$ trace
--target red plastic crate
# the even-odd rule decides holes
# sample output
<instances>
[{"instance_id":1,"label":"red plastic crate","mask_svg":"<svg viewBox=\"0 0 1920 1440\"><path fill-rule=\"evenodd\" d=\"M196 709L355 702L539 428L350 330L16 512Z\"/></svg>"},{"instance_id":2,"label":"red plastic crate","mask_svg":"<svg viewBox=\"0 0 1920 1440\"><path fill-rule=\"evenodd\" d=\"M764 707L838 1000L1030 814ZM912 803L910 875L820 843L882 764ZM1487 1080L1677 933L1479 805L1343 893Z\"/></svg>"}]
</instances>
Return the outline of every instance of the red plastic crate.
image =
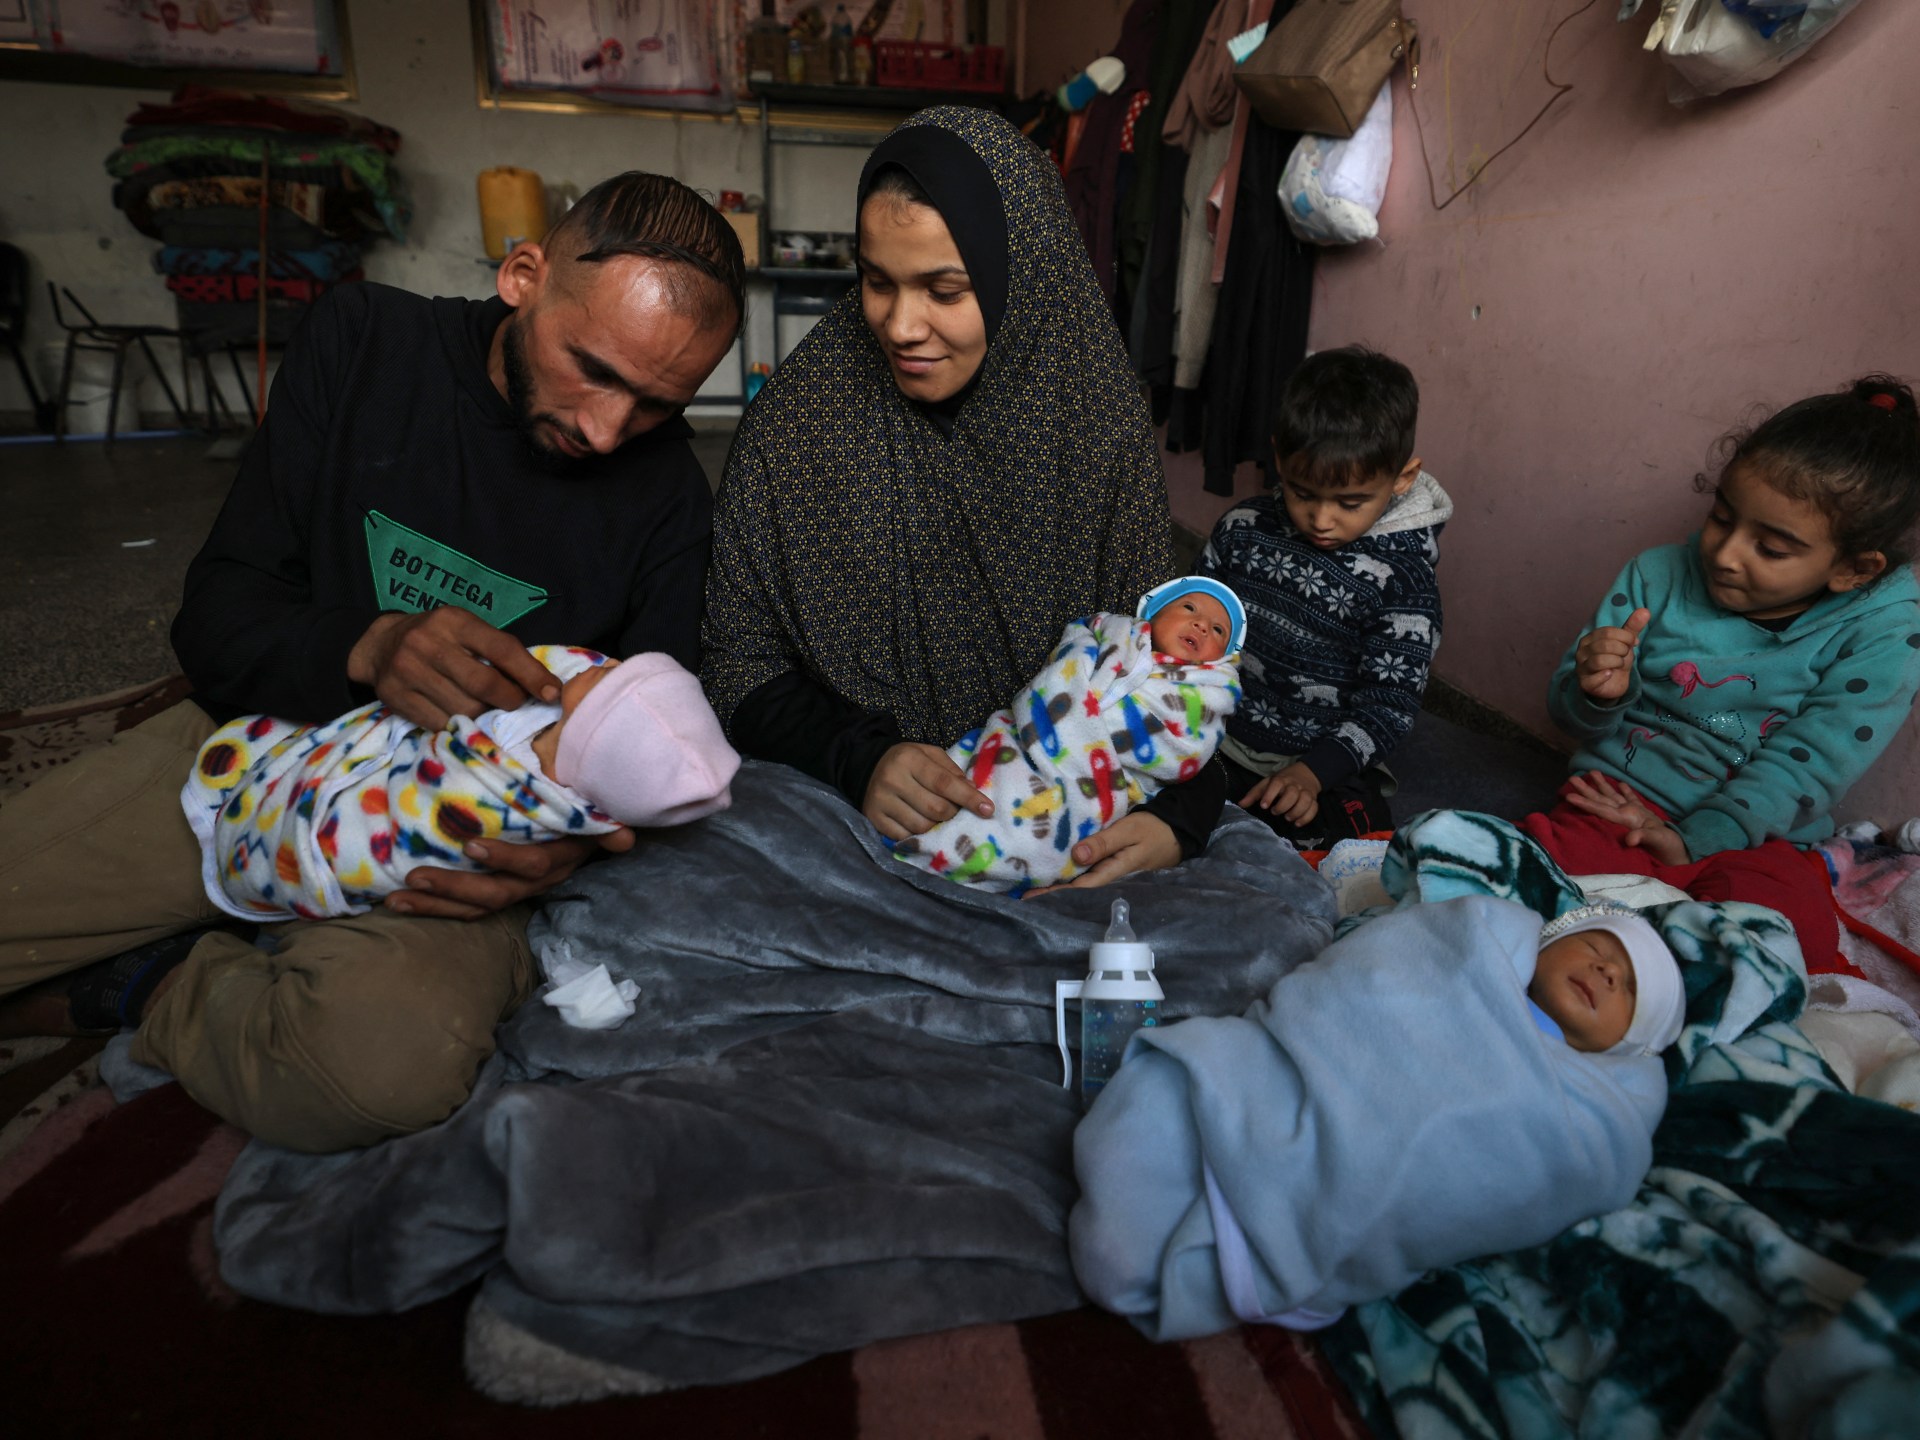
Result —
<instances>
[{"instance_id":1,"label":"red plastic crate","mask_svg":"<svg viewBox=\"0 0 1920 1440\"><path fill-rule=\"evenodd\" d=\"M987 45L960 46L918 41L879 40L874 43L875 84L889 87L1000 92L1004 90L1004 47Z\"/></svg>"}]
</instances>

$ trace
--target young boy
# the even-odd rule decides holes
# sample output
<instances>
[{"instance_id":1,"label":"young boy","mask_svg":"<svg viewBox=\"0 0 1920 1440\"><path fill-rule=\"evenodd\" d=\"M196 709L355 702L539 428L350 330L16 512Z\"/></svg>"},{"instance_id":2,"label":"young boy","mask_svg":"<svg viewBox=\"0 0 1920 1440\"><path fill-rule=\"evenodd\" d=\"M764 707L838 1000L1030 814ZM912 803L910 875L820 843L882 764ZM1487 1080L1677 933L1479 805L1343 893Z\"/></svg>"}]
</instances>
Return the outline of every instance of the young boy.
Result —
<instances>
[{"instance_id":1,"label":"young boy","mask_svg":"<svg viewBox=\"0 0 1920 1440\"><path fill-rule=\"evenodd\" d=\"M1249 627L1242 662L1243 703L1230 719L1220 755L1229 775L1229 796L1304 850L1391 827L1392 779L1382 762L1406 735L1419 708L1442 624L1436 573L1439 534L1453 503L1413 453L1419 391L1406 366L1361 346L1310 355L1291 376L1277 408L1273 438L1280 479L1277 492L1235 507L1219 521L1196 570L1230 585L1248 605Z\"/></svg>"}]
</instances>

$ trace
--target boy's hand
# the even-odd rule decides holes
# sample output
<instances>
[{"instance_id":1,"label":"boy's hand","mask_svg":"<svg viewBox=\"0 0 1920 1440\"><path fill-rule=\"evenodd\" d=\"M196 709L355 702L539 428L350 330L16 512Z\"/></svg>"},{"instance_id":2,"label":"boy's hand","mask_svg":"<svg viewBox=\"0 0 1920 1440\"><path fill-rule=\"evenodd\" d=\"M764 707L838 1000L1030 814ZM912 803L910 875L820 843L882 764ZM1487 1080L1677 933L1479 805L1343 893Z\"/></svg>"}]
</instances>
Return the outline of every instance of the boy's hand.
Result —
<instances>
[{"instance_id":1,"label":"boy's hand","mask_svg":"<svg viewBox=\"0 0 1920 1440\"><path fill-rule=\"evenodd\" d=\"M1571 778L1566 801L1572 806L1625 829L1624 842L1631 847L1645 848L1654 859L1663 865L1678 866L1690 863L1691 857L1684 839L1670 823L1659 816L1629 787L1597 771Z\"/></svg>"},{"instance_id":2,"label":"boy's hand","mask_svg":"<svg viewBox=\"0 0 1920 1440\"><path fill-rule=\"evenodd\" d=\"M1651 619L1651 611L1645 607L1634 610L1623 627L1600 627L1583 636L1576 649L1576 674L1581 690L1594 700L1609 703L1623 697L1630 686L1638 638Z\"/></svg>"},{"instance_id":3,"label":"boy's hand","mask_svg":"<svg viewBox=\"0 0 1920 1440\"><path fill-rule=\"evenodd\" d=\"M1262 809L1278 814L1293 825L1302 825L1312 820L1318 812L1318 796L1322 788L1320 780L1309 767L1297 761L1259 782L1238 802L1244 810Z\"/></svg>"}]
</instances>

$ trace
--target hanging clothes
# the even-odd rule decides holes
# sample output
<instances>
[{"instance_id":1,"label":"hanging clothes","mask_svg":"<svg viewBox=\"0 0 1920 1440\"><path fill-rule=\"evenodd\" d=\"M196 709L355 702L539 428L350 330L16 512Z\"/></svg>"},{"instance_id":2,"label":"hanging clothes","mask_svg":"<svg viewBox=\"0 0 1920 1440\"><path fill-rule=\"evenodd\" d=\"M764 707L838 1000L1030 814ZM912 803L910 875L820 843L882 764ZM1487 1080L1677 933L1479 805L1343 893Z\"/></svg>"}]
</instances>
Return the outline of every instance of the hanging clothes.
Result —
<instances>
[{"instance_id":1,"label":"hanging clothes","mask_svg":"<svg viewBox=\"0 0 1920 1440\"><path fill-rule=\"evenodd\" d=\"M1169 192L1161 176L1165 162L1164 121L1171 101L1193 57L1216 0L1163 0L1158 39L1150 61L1144 105L1136 100L1133 131L1131 181L1120 198L1116 219L1117 291L1123 328L1136 301L1140 301L1148 251L1159 219L1180 193L1176 184ZM1170 302L1161 313L1170 315ZM1170 266L1164 274L1171 280Z\"/></svg>"},{"instance_id":2,"label":"hanging clothes","mask_svg":"<svg viewBox=\"0 0 1920 1440\"><path fill-rule=\"evenodd\" d=\"M1084 126L1065 171L1066 197L1092 263L1101 293L1111 302L1115 296L1118 277L1117 219L1121 195L1123 130L1136 94L1145 92L1156 46L1159 42L1164 0L1135 0L1123 19L1120 39L1111 53L1126 66L1126 78L1112 95L1095 95L1083 112Z\"/></svg>"},{"instance_id":3,"label":"hanging clothes","mask_svg":"<svg viewBox=\"0 0 1920 1440\"><path fill-rule=\"evenodd\" d=\"M1281 389L1305 353L1316 247L1302 243L1285 224L1279 208L1278 180L1299 133L1275 131L1256 116L1248 118L1238 182L1232 245L1221 284L1203 381L1205 487L1210 493L1232 495L1234 468L1242 461L1257 460L1272 479L1271 417Z\"/></svg>"},{"instance_id":4,"label":"hanging clothes","mask_svg":"<svg viewBox=\"0 0 1920 1440\"><path fill-rule=\"evenodd\" d=\"M1191 392L1198 386L1210 338L1218 289L1213 277L1214 231L1218 213L1208 198L1222 174L1230 152L1239 92L1232 79L1233 63L1226 42L1255 23L1255 12L1270 12L1272 0L1220 0L1213 9L1180 82L1170 99L1162 132L1170 155L1186 154L1177 201L1177 251L1168 313L1167 358L1153 348L1140 368L1153 384ZM1198 443L1197 425L1176 424L1169 434L1169 449L1193 449ZM1156 419L1169 418L1173 397L1158 391L1155 397Z\"/></svg>"}]
</instances>

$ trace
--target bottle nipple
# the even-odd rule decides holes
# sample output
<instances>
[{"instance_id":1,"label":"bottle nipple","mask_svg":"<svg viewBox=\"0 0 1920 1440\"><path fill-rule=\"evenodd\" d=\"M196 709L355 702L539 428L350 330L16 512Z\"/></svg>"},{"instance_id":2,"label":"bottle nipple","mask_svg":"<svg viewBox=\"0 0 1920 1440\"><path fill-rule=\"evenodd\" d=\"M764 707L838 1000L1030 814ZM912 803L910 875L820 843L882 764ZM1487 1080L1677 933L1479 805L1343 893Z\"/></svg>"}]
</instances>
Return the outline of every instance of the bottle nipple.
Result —
<instances>
[{"instance_id":1,"label":"bottle nipple","mask_svg":"<svg viewBox=\"0 0 1920 1440\"><path fill-rule=\"evenodd\" d=\"M1129 904L1124 898L1116 898L1111 905L1109 928L1103 938L1103 943L1137 943L1138 938L1129 923Z\"/></svg>"}]
</instances>

